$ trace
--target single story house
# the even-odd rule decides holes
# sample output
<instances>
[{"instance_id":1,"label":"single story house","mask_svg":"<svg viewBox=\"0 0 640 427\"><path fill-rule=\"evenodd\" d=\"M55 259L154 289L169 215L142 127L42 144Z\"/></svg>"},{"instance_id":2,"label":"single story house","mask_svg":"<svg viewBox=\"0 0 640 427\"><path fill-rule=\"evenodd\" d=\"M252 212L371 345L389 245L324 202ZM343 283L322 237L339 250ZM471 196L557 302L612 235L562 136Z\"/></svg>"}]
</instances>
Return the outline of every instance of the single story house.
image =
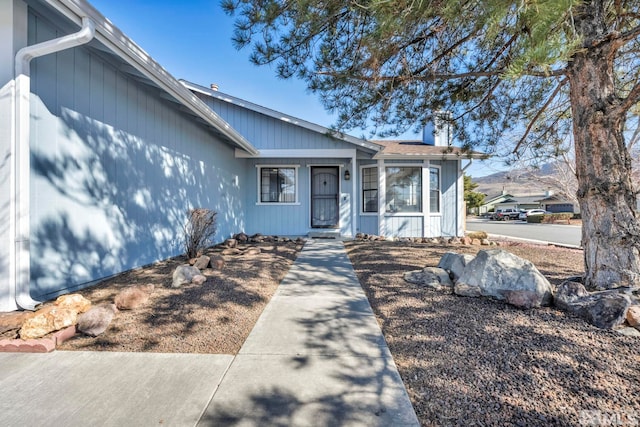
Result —
<instances>
[{"instance_id":1,"label":"single story house","mask_svg":"<svg viewBox=\"0 0 640 427\"><path fill-rule=\"evenodd\" d=\"M541 205L539 199L544 196L539 195L535 196L513 196L499 203L495 204L495 209L505 209L512 208L518 210L540 209Z\"/></svg>"},{"instance_id":2,"label":"single story house","mask_svg":"<svg viewBox=\"0 0 640 427\"><path fill-rule=\"evenodd\" d=\"M111 275L182 253L182 229L188 208L203 207L218 211L216 240L221 241L238 232L297 236L326 231L349 239L359 232L389 236L461 236L464 230L463 163L482 154L466 153L450 145L446 129L429 128L421 141L371 141L333 132L321 126L192 83L178 81L85 0L0 0L0 214L2 218L0 254L0 312L33 307L36 303L88 285Z\"/></svg>"},{"instance_id":3,"label":"single story house","mask_svg":"<svg viewBox=\"0 0 640 427\"><path fill-rule=\"evenodd\" d=\"M572 202L558 195L554 195L553 193L547 193L544 198L538 200L542 208L550 212L557 213L565 213L567 212L576 214L580 213L579 205L575 204Z\"/></svg>"},{"instance_id":4,"label":"single story house","mask_svg":"<svg viewBox=\"0 0 640 427\"><path fill-rule=\"evenodd\" d=\"M484 203L478 208L478 214L481 215L486 214L490 212L495 211L496 205L504 202L513 198L513 195L509 194L504 190L499 194L490 196L486 195Z\"/></svg>"}]
</instances>

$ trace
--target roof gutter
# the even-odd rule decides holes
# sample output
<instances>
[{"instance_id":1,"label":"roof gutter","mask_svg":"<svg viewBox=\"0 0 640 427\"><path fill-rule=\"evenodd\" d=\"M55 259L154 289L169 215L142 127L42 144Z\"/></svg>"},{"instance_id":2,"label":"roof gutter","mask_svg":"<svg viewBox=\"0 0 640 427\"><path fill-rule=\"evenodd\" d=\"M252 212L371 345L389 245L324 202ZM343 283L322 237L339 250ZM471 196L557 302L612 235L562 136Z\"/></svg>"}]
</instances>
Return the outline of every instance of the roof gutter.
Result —
<instances>
[{"instance_id":1,"label":"roof gutter","mask_svg":"<svg viewBox=\"0 0 640 427\"><path fill-rule=\"evenodd\" d=\"M11 144L11 151L14 157L11 163L10 202L10 232L12 241L10 248L10 287L14 292L16 305L24 309L33 310L39 302L32 299L30 293L30 178L31 171L30 156L30 88L30 61L35 58L72 48L85 44L92 40L95 35L95 24L90 18L82 17L82 27L78 32L19 49L15 57L15 116L13 138Z\"/></svg>"}]
</instances>

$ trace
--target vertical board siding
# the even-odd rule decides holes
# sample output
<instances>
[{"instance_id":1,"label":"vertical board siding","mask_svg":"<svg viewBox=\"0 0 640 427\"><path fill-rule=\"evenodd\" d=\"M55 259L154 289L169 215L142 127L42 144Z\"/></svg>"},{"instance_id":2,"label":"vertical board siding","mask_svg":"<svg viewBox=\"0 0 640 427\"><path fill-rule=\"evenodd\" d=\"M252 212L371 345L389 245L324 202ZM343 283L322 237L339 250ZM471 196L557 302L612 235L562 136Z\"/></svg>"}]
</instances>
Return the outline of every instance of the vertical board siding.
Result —
<instances>
[{"instance_id":1,"label":"vertical board siding","mask_svg":"<svg viewBox=\"0 0 640 427\"><path fill-rule=\"evenodd\" d=\"M457 198L457 189L458 167L457 161L441 161L441 179L442 205L443 209L442 216L441 232L440 236L457 236L457 217L459 213Z\"/></svg>"},{"instance_id":2,"label":"vertical board siding","mask_svg":"<svg viewBox=\"0 0 640 427\"><path fill-rule=\"evenodd\" d=\"M177 105L161 99L157 91L125 74L86 46L32 60L31 129L31 259L32 296L37 299L47 298L119 272L182 253L182 229L188 208L203 207L218 211L216 240L220 241L245 227L242 185L246 183L244 160L235 159L232 147L216 139L208 130L180 112ZM31 12L29 22L29 43L33 44L60 36L53 25ZM234 186L234 176L239 176L240 186Z\"/></svg>"},{"instance_id":3,"label":"vertical board siding","mask_svg":"<svg viewBox=\"0 0 640 427\"><path fill-rule=\"evenodd\" d=\"M362 233L375 235L379 235L378 226L378 215L360 215L359 220L360 222L358 231Z\"/></svg>"},{"instance_id":4,"label":"vertical board siding","mask_svg":"<svg viewBox=\"0 0 640 427\"><path fill-rule=\"evenodd\" d=\"M347 159L320 159L249 159L247 167L247 182L244 203L246 210L246 232L250 234L259 233L267 235L294 236L304 236L311 230L311 219L310 202L311 192L310 167L314 165L331 166L344 166ZM264 204L258 204L258 167L266 165L298 165L298 180L297 185L298 203L294 205ZM348 201L352 199L351 190L351 181L344 181L344 167L340 167L339 171L340 175L340 214L340 230L342 234L351 234L351 208Z\"/></svg>"},{"instance_id":5,"label":"vertical board siding","mask_svg":"<svg viewBox=\"0 0 640 427\"><path fill-rule=\"evenodd\" d=\"M429 227L429 232L427 236L425 237L439 237L443 236L442 227L442 222L443 222L440 216L433 216L430 218Z\"/></svg>"},{"instance_id":6,"label":"vertical board siding","mask_svg":"<svg viewBox=\"0 0 640 427\"><path fill-rule=\"evenodd\" d=\"M387 216L386 219L387 228L389 231L391 237L419 237L423 236L423 216L416 217L406 216Z\"/></svg>"},{"instance_id":7,"label":"vertical board siding","mask_svg":"<svg viewBox=\"0 0 640 427\"><path fill-rule=\"evenodd\" d=\"M279 120L239 106L210 97L200 93L195 94L256 147L262 149L354 149L353 145L307 129L294 125L283 120Z\"/></svg>"}]
</instances>

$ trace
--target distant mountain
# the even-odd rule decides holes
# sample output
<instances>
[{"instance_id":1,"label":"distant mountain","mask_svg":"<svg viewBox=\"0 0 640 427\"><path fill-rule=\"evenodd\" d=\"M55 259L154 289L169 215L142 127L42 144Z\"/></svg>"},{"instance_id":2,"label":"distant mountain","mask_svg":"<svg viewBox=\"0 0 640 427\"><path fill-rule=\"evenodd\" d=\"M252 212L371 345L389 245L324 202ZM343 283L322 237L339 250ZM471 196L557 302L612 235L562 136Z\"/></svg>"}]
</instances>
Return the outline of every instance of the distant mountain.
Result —
<instances>
[{"instance_id":1,"label":"distant mountain","mask_svg":"<svg viewBox=\"0 0 640 427\"><path fill-rule=\"evenodd\" d=\"M503 190L509 194L522 196L531 195L540 195L549 190L557 191L557 189L551 188L546 184L539 181L538 177L542 177L553 173L554 167L551 162L534 171L521 171L515 170L499 172L486 176L472 179L473 182L480 185L474 190L491 196L500 194Z\"/></svg>"}]
</instances>

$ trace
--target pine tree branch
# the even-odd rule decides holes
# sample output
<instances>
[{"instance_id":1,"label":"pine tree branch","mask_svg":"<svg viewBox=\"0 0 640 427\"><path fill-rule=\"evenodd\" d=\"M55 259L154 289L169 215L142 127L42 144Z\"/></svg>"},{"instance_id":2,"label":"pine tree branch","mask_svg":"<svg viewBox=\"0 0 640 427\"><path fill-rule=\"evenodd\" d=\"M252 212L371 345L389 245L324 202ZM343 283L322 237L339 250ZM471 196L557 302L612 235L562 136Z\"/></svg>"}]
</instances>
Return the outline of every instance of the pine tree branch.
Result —
<instances>
[{"instance_id":1,"label":"pine tree branch","mask_svg":"<svg viewBox=\"0 0 640 427\"><path fill-rule=\"evenodd\" d=\"M628 94L617 107L616 111L618 115L626 115L627 111L635 104L640 100L640 82L636 82Z\"/></svg>"},{"instance_id":2,"label":"pine tree branch","mask_svg":"<svg viewBox=\"0 0 640 427\"><path fill-rule=\"evenodd\" d=\"M525 141L534 125L542 115L544 112L559 93L563 86L568 82L568 78L564 77L558 84L554 91L542 107L538 110L533 118L529 123L526 129L524 134L519 141L514 149L512 153L516 154L523 142Z\"/></svg>"}]
</instances>

